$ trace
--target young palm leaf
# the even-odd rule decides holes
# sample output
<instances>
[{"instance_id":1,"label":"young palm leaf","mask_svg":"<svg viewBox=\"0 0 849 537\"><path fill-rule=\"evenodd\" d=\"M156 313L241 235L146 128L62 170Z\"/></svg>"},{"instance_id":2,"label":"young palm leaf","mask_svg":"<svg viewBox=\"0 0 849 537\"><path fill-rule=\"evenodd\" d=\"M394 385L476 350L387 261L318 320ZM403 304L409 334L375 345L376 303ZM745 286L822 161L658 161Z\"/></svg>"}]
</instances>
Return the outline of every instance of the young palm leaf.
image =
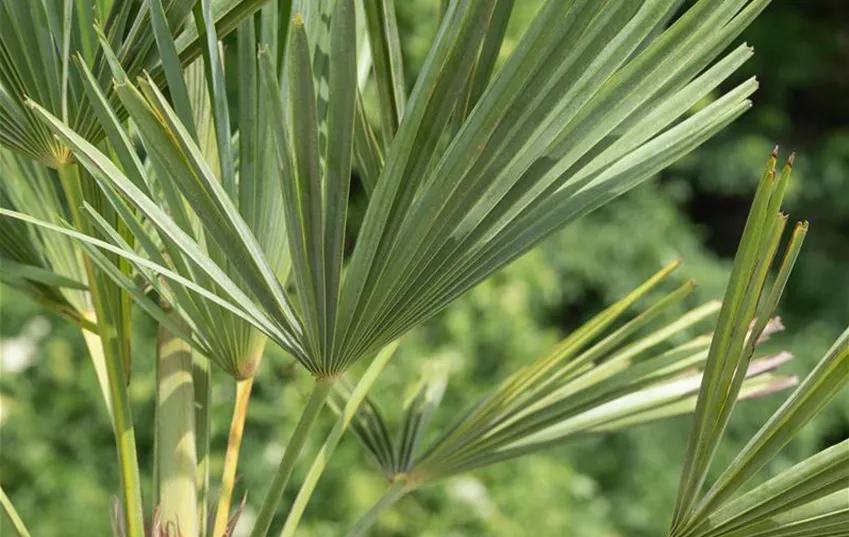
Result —
<instances>
[{"instance_id":1,"label":"young palm leaf","mask_svg":"<svg viewBox=\"0 0 849 537\"><path fill-rule=\"evenodd\" d=\"M404 411L394 439L380 409L368 400L354 419L353 430L369 455L391 483L386 495L348 534L361 535L387 507L412 490L450 476L533 453L582 436L610 432L693 411L712 335L704 335L675 346L668 346L668 340L714 315L720 306L712 302L684 314L674 322L646 332L646 327L669 307L683 300L693 287L688 282L615 330L610 329L638 300L660 283L677 266L676 262L570 334L550 354L517 370L421 451L417 447L444 387L439 380L419 393ZM747 371L739 399L746 399L771 393L796 383L793 377L771 375L772 371L791 357L786 352L756 360ZM772 322L770 332L781 328L779 323Z\"/></svg>"},{"instance_id":2,"label":"young palm leaf","mask_svg":"<svg viewBox=\"0 0 849 537\"><path fill-rule=\"evenodd\" d=\"M779 211L792 169L792 155L780 173L776 175L777 147L769 160L761 180L741 239L720 315L706 370L705 381L700 392L673 521L673 529L685 524L692 515L697 496L704 482L713 454L725 428L745 370L752 356L757 339L775 310L799 251L807 229L807 223L797 224L775 282L770 290L766 291L767 279L774 260L787 217ZM753 329L747 333L746 329L750 324Z\"/></svg>"},{"instance_id":3,"label":"young palm leaf","mask_svg":"<svg viewBox=\"0 0 849 537\"><path fill-rule=\"evenodd\" d=\"M773 260L785 217L778 212L790 174L792 158L776 179L774 154L760 185L739 247L714 341L711 346L704 382L701 386L670 535L674 536L717 535L839 535L839 526L849 518L849 512L845 500L849 483L841 470L828 471L846 461L846 443L826 450L743 495L734 498L744 484L785 446L849 381L849 328L842 334L811 373L759 431L705 494L701 493L713 455L722 436L741 384L741 369L746 368L753 352L753 342L765 325L765 320L775 309L798 253L807 228L806 222L798 225L791 239L772 288L766 293L766 278ZM747 336L739 327L753 322L753 330Z\"/></svg>"}]
</instances>

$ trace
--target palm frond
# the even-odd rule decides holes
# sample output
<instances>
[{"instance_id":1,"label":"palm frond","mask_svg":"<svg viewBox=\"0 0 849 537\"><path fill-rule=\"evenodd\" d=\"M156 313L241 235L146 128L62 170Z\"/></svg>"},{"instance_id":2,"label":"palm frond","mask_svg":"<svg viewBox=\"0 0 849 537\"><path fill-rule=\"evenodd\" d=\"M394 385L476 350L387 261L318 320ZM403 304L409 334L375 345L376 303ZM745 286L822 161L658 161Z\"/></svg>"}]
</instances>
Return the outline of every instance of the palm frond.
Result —
<instances>
[{"instance_id":1,"label":"palm frond","mask_svg":"<svg viewBox=\"0 0 849 537\"><path fill-rule=\"evenodd\" d=\"M190 291L176 284L164 289L158 282L159 273L147 269L139 271L149 285L159 290L180 313L204 343L200 348L226 370L238 378L250 377L255 369L265 341L254 328L257 323L245 323L241 316L232 317L233 308L223 308L197 296L197 289L204 289L206 295L223 295L239 303L252 303L240 288L241 284L251 292L237 266L224 252L238 252L243 242L239 238L233 245L222 240L230 233L250 238L250 250L270 253L257 258L243 250L246 260L259 260L253 283L264 280L274 286L255 293L285 303L277 278L286 276L287 257L279 239L280 233L264 216L270 214L280 217L274 182L257 179L268 167L246 159L236 199L219 184L221 144L199 146L208 136L197 133L218 132L217 122L200 117L205 109L215 118L214 106L210 107L210 98L203 81L191 68L184 74L177 68L171 70L172 95L185 95L181 114L174 113L149 78L139 81L142 92L126 84L129 80L105 39L101 38L102 49L118 83L116 93L134 118L152 166L146 166L140 161L116 114L84 63L79 64L90 100L124 171L110 166L108 172L122 179L118 184L104 183L104 192L142 248L145 256L157 267L167 267L175 273L198 282ZM200 221L211 213L198 211L200 199L235 219L235 226L217 235L207 234L192 222L201 213ZM140 213L156 226L165 225L153 236L127 203L126 199L146 201ZM114 229L99 221L98 227L120 251L137 256L129 245L119 243ZM90 144L85 146L96 161L104 164L109 159ZM239 88L242 94L258 95L259 87L245 83ZM246 142L260 140L264 127L256 126L256 134L245 133ZM251 229L234 207L240 201L244 202L242 210L256 228ZM138 298L140 290L127 287L129 280L123 279L121 285ZM176 143L171 133L176 130L184 138L185 144ZM270 145L264 142L255 147L265 153ZM183 124L177 115L192 119L188 126ZM143 307L149 311L152 306L148 300ZM275 262L275 268L267 264L269 258ZM182 198L180 186L188 196Z\"/></svg>"},{"instance_id":2,"label":"palm frond","mask_svg":"<svg viewBox=\"0 0 849 537\"><path fill-rule=\"evenodd\" d=\"M846 503L849 481L848 467L849 443L843 441L812 456L742 495L738 495L741 487L773 458L849 381L849 328L846 329L815 368L742 450L690 512L669 534L677 536L808 535L831 535L849 519L849 507Z\"/></svg>"},{"instance_id":3,"label":"palm frond","mask_svg":"<svg viewBox=\"0 0 849 537\"><path fill-rule=\"evenodd\" d=\"M749 80L689 117L687 112L752 55L744 45L715 61L768 1L702 0L662 31L673 6L659 0L599 3L583 0L547 2L505 65L495 73L493 63L511 7L510 1L456 2L447 11L430 54L403 111L396 134L383 157L366 127L356 93L356 10L351 2L336 2L327 29L318 20L324 5L304 5L308 19L290 26L284 68L274 43L267 42L258 67L264 90L260 101L276 140L277 172L285 216L297 294L288 298L264 247L255 240L255 211L242 213L226 167L221 169L223 187L198 150L179 113L169 106L152 78L140 80L141 93L127 83L132 77L119 60L109 63L119 82L115 93L138 127L164 188L189 200L204 232L203 237L167 232L188 267L208 274L204 288L226 287L226 300L255 301L264 314L252 316L258 328L295 355L315 376L331 377L405 333L565 223L613 199L688 152L747 109L756 84ZM165 231L167 214L151 212L158 199L105 162L106 156L69 139L75 135L44 107L36 111L84 165ZM371 196L365 220L343 278L340 266L345 237L345 207L351 159L367 171L365 183ZM220 155L228 150L222 92L217 69L207 69ZM378 5L383 51L392 56L391 8ZM252 174L251 155L260 154L254 135L245 134L246 178ZM206 37L206 63L218 64L210 32ZM215 243L227 255L203 254L203 243ZM390 73L394 95L399 89L397 68ZM200 4L202 19L211 20L208 4Z\"/></svg>"},{"instance_id":4,"label":"palm frond","mask_svg":"<svg viewBox=\"0 0 849 537\"><path fill-rule=\"evenodd\" d=\"M760 182L740 243L718 322L715 339L711 346L704 383L699 395L699 402L693 424L673 524L675 528L691 516L696 497L704 482L713 454L725 428L745 370L752 355L758 338L775 310L801 246L808 223L798 225L792 236L772 290L766 291L767 281L787 217L779 212L792 169L792 156L780 174L776 174L777 151L773 151ZM749 334L743 329L755 323Z\"/></svg>"},{"instance_id":5,"label":"palm frond","mask_svg":"<svg viewBox=\"0 0 849 537\"><path fill-rule=\"evenodd\" d=\"M572 333L549 354L517 370L421 451L416 449L426 423L444 388L444 380L436 380L431 386L423 385L403 412L394 440L383 414L373 401L361 408L353 428L371 458L392 481L403 481L409 489L450 476L555 446L580 436L609 432L693 411L712 335L705 335L671 347L667 341L713 316L720 309L718 303L709 303L684 314L678 320L645 333L648 324L669 307L681 301L692 289L690 282L663 298L637 316L613 331L609 330L637 301L656 286L676 267L677 263L666 267L653 278ZM791 356L786 352L756 360L747 371L740 399L768 394L793 384L794 378L771 373ZM772 331L781 326L773 322Z\"/></svg>"}]
</instances>

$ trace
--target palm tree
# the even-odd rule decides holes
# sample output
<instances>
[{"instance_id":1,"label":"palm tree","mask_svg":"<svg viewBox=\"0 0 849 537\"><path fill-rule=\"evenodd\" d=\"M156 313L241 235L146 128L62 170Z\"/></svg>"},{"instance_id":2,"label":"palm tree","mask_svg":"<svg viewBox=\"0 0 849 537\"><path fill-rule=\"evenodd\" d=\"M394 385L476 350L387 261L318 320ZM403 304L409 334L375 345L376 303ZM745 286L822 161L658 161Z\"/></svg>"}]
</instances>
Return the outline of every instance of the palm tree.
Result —
<instances>
[{"instance_id":1,"label":"palm tree","mask_svg":"<svg viewBox=\"0 0 849 537\"><path fill-rule=\"evenodd\" d=\"M225 534L244 418L253 376L267 340L287 351L313 378L312 389L257 515L251 537L266 537L303 446L329 396L341 414L283 532L291 536L325 462L352 421L361 437L381 422L357 411L403 335L565 224L621 195L692 150L747 110L758 83L751 79L692 112L753 54L745 44L724 52L769 2L765 0L700 0L679 16L675 0L610 1L547 0L507 61L497 64L513 0L456 0L448 4L426 61L408 96L392 1L194 1L96 2L105 26L94 25L86 3L39 1L33 16L12 0L3 0L13 38L2 38L0 91L4 144L59 171L66 195L44 215L19 202L0 212L16 221L11 238L64 236L80 249L92 297L107 291L113 302L95 305L98 333L126 350L129 299L160 322L154 500L163 524L187 535ZM696 494L734 401L787 384L766 374L778 361L748 363L776 307L805 230L797 231L771 292L761 297L784 222L775 219L791 169L788 164L777 180L773 155L759 191L714 334L637 364L621 341L689 290L685 286L593 346L587 345L645 291L637 290L574 334L553 355L518 373L428 449L418 454L419 432L438 397L428 390L408 411L393 455L380 464L394 479L387 495L350 533L362 532L390 504L422 483L530 452L577 435L606 431L695 409L694 432L672 535L690 535L734 490L727 489L696 506ZM125 383L126 363L119 351L105 355L107 398L115 415L127 536L138 537L144 529L137 463ZM216 520L207 527L209 359L239 383ZM49 258L33 259L33 247L14 250L16 265L38 266L24 282L57 305L80 278ZM347 224L353 169L369 197L365 217L354 238ZM373 131L365 112L361 86L370 75L378 90L379 132ZM702 318L717 305L709 305L658 331L663 335ZM352 365L367 358L371 365L352 388L344 377ZM30 28L51 31L52 43L27 43L26 18ZM220 38L235 30L236 54L221 54ZM826 362L846 367L845 341ZM233 103L228 98L225 71L238 74ZM671 375L701 364L705 374L676 379ZM374 455L389 437L366 445Z\"/></svg>"}]
</instances>

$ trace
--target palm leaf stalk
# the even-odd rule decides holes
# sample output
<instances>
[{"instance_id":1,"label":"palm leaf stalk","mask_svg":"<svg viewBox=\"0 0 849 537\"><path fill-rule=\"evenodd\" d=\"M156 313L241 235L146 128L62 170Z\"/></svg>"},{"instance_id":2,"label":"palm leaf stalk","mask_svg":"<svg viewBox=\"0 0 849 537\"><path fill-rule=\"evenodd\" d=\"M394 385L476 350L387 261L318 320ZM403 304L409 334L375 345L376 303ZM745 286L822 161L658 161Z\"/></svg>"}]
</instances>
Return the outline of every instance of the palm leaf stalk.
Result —
<instances>
[{"instance_id":1,"label":"palm leaf stalk","mask_svg":"<svg viewBox=\"0 0 849 537\"><path fill-rule=\"evenodd\" d=\"M165 276L169 286L150 283L184 314L190 329L175 332L238 377L253 373L241 360L218 352L228 331L205 331L196 321L211 307L242 319L286 350L316 378L316 389L296 438L301 442L333 379L450 304L454 299L564 225L635 186L696 147L749 108L757 84L750 79L692 115L689 110L727 79L753 53L745 45L719 57L769 1L765 0L701 0L663 30L676 3L660 0L599 2L548 0L505 64L497 71L490 65L511 9L505 0L451 2L392 139L381 152L361 118L357 85L356 12L350 0L333 5L326 62L313 62L321 25L309 13L323 13L325 3L295 2L283 56L271 42L260 53L259 74L274 144L275 188L279 189L292 264L294 293L289 292L234 195L226 106L210 1L195 6L199 52L204 55L221 169L211 170L176 100L171 107L158 86L178 62L140 79L103 46L104 69L87 75L86 93L120 166L53 108L29 102L33 113L98 183L143 251L137 252L121 242L118 230L89 210L102 238L76 233L94 260L94 245L124 259L149 281ZM370 197L365 219L344 274L342 264L352 154L371 171L365 179ZM162 193L149 189L147 174L133 158L120 123L125 114L133 119L150 158ZM124 289L163 324L163 314L124 277ZM278 479L261 511L263 524L274 511L286 479ZM136 231L146 222L155 227L169 259ZM117 83L97 102L99 76L108 70ZM375 39L393 39L391 30L369 33L374 51L392 50L392 43L375 44ZM392 76L398 88L399 71L375 68L374 77ZM183 47L179 39L174 43L181 65ZM111 46L108 30L100 40Z\"/></svg>"},{"instance_id":2,"label":"palm leaf stalk","mask_svg":"<svg viewBox=\"0 0 849 537\"><path fill-rule=\"evenodd\" d=\"M5 491L0 486L0 506L2 506L3 512L6 517L12 525L18 537L31 537L31 536L24 523Z\"/></svg>"},{"instance_id":3,"label":"palm leaf stalk","mask_svg":"<svg viewBox=\"0 0 849 537\"><path fill-rule=\"evenodd\" d=\"M339 416L318 453L316 454L287 517L280 537L290 537L295 535L302 515L310 500L312 493L338 444L363 403L377 378L394 354L398 344L396 341L382 350L371 363L358 382L350 391L343 404L334 402L331 394L331 402Z\"/></svg>"},{"instance_id":4,"label":"palm leaf stalk","mask_svg":"<svg viewBox=\"0 0 849 537\"><path fill-rule=\"evenodd\" d=\"M790 176L792 157L776 177L776 156L774 152L761 182L739 247L714 341L711 346L704 381L700 390L671 528L669 536L740 535L776 536L783 535L843 535L849 511L845 501L849 484L844 470L828 471L846 462L847 451L845 442L819 453L741 496L734 497L750 478L770 461L849 381L849 327L835 342L811 373L763 426L702 496L702 491L713 456L726 426L740 387L740 371L751 360L753 340L765 324L763 319L774 311L800 249L807 229L807 222L797 224L772 287L767 293L765 288L766 276L772 263L785 216L778 212ZM739 325L754 322L752 334L742 334Z\"/></svg>"},{"instance_id":5,"label":"palm leaf stalk","mask_svg":"<svg viewBox=\"0 0 849 537\"><path fill-rule=\"evenodd\" d=\"M684 300L694 286L690 281L659 300L619 328L611 329L635 303L655 288L678 265L677 261L663 269L642 285L574 331L549 354L519 369L434 439L425 449L418 449L445 388L445 376L435 375L422 384L405 408L394 436L381 408L368 400L355 417L352 429L372 460L386 476L389 486L384 495L349 532L349 536L362 535L376 522L380 514L407 494L424 485L499 462L514 459L588 435L603 434L693 411L712 335L703 335L673 346L668 343L716 314L720 304L711 302L687 312L677 320L654 329L648 328L662 313ZM795 385L795 377L771 373L792 356L783 352L755 360L747 370L739 399L755 398ZM782 327L776 318L761 335L760 342Z\"/></svg>"}]
</instances>

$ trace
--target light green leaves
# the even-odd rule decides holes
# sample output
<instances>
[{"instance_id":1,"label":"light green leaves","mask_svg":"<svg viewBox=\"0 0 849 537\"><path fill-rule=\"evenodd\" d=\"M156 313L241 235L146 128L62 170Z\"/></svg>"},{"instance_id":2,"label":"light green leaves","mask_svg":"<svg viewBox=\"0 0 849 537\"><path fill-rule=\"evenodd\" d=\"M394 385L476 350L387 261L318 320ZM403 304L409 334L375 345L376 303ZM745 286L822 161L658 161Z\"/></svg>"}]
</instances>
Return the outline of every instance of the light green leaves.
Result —
<instances>
[{"instance_id":1,"label":"light green leaves","mask_svg":"<svg viewBox=\"0 0 849 537\"><path fill-rule=\"evenodd\" d=\"M610 431L692 411L712 337L708 334L674 346L667 343L671 338L713 316L719 309L718 303L710 303L690 311L675 321L652 330L646 328L657 316L685 298L693 287L688 283L657 301L639 315L614 330L609 330L633 305L661 282L678 264L672 264L627 296L574 331L549 354L521 368L475 405L420 453L417 447L428 421L444 390L444 378L436 377L423 385L405 408L394 439L381 412L372 402L360 409L353 428L372 459L391 480L402 480L411 488L449 476L525 455L583 435ZM769 373L790 357L782 354L756 361L747 371L741 397L752 397L786 387L791 379Z\"/></svg>"},{"instance_id":2,"label":"light green leaves","mask_svg":"<svg viewBox=\"0 0 849 537\"><path fill-rule=\"evenodd\" d=\"M292 5L295 12L282 57L277 20L268 11L239 29L239 162L236 168L220 57L215 33L216 2L205 0L196 5L217 157L204 152L184 101L197 113L199 99L181 85L184 42L169 44L166 32L174 23L156 0L149 0L163 74L135 80L120 51L101 50L117 84L118 107L98 88L99 74L84 77L84 84L125 172L108 168L99 155L76 143L72 149L80 161L99 169L95 174L156 226L176 272L232 302L318 377L336 376L442 309L455 298L567 222L615 198L698 145L746 110L756 83L746 82L689 117L688 110L726 80L752 53L744 46L713 62L767 2L762 1L702 0L664 31L672 6L660 0L632 2L548 1L500 71L495 66L513 3L509 0L459 1L450 5L412 94L406 97L392 1L369 3L366 15L384 130L382 149L367 123L358 91L357 14L352 0ZM350 171L355 162L371 199L349 260L345 260ZM204 308L190 291L173 291L194 328L208 327L211 342L227 323ZM140 170L119 124L124 110L137 126L156 177ZM281 277L283 236L291 256L295 294L289 297ZM170 81L173 108L158 88L157 76ZM53 120L49 126L68 143L69 131ZM257 65L249 59L258 44L262 51ZM162 266L148 244L145 254Z\"/></svg>"},{"instance_id":3,"label":"light green leaves","mask_svg":"<svg viewBox=\"0 0 849 537\"><path fill-rule=\"evenodd\" d=\"M802 527L827 527L835 514L831 492L846 485L837 473L824 480L817 478L821 463L828 465L840 453L830 450L816 456L737 499L732 499L745 483L786 445L795 435L849 380L849 329L841 335L814 370L760 430L702 497L701 490L715 450L722 436L754 349L776 307L798 253L807 228L807 223L798 225L792 236L772 287L768 292L765 287L786 217L778 212L791 172L792 157L777 177L775 167L777 155L773 153L761 181L738 250L701 386L671 531L671 536L720 535L781 535L802 533ZM794 497L801 492L797 487L810 486L810 494ZM783 511L801 505L796 511ZM828 507L822 512L816 511L823 506Z\"/></svg>"}]
</instances>

